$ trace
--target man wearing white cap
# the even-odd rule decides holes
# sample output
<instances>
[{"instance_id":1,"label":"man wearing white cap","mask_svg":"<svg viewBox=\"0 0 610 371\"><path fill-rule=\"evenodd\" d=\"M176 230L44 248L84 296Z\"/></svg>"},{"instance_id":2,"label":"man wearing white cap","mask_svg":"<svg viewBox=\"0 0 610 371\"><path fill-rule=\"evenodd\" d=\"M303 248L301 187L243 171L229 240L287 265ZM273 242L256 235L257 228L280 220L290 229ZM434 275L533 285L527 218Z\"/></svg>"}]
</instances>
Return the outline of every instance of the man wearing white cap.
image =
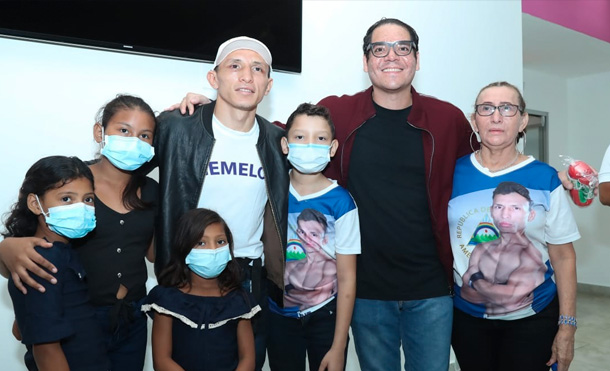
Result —
<instances>
[{"instance_id":1,"label":"man wearing white cap","mask_svg":"<svg viewBox=\"0 0 610 371\"><path fill-rule=\"evenodd\" d=\"M357 257L356 296L351 325L355 346L361 369L369 371L396 371L401 369L401 344L404 357L404 370L440 371L449 369L450 347L453 306L451 295L453 258L449 241L447 210L456 159L473 151L470 145L471 129L462 112L455 106L418 93L411 84L419 67L419 37L412 27L397 19L384 18L370 26L363 39L363 69L368 75L372 86L353 95L327 97L318 102L329 109L340 146L338 152L325 170L325 175L349 190L358 205L362 248L362 254ZM190 111L203 100L201 96L189 93L181 104L181 110Z\"/></svg>"},{"instance_id":2,"label":"man wearing white cap","mask_svg":"<svg viewBox=\"0 0 610 371\"><path fill-rule=\"evenodd\" d=\"M226 221L234 237L234 254L246 272L245 286L249 288L263 309L261 317L265 318L267 285L265 276L270 280L269 295L282 295L287 221L287 204L289 184L287 163L279 144L284 131L256 114L257 106L271 89L273 81L270 77L272 57L266 46L259 41L248 37L236 37L220 45L212 70L207 73L208 83L218 92L216 101L197 108L192 115L181 115L179 109L159 115L155 144L156 160L159 167L160 201L160 212L156 234L157 244L155 268L157 273L167 264L178 218L188 210L202 207L217 211ZM260 320L254 322L258 369L262 368L265 356L265 327Z\"/></svg>"}]
</instances>

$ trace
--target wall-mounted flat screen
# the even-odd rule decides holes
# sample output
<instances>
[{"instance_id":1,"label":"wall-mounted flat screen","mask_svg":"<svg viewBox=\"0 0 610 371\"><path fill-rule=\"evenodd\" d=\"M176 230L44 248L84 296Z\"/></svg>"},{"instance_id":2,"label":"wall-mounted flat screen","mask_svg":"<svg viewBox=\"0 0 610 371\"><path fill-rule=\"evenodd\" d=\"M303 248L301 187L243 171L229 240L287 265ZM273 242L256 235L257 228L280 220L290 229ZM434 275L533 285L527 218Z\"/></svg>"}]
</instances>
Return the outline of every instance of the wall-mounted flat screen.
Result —
<instances>
[{"instance_id":1,"label":"wall-mounted flat screen","mask_svg":"<svg viewBox=\"0 0 610 371\"><path fill-rule=\"evenodd\" d=\"M9 37L144 54L212 62L219 45L229 38L243 35L257 38L266 44L273 53L273 69L301 73L302 15L302 0L210 0L188 1L175 0L155 1L142 0L70 1L0 1L0 35Z\"/></svg>"}]
</instances>

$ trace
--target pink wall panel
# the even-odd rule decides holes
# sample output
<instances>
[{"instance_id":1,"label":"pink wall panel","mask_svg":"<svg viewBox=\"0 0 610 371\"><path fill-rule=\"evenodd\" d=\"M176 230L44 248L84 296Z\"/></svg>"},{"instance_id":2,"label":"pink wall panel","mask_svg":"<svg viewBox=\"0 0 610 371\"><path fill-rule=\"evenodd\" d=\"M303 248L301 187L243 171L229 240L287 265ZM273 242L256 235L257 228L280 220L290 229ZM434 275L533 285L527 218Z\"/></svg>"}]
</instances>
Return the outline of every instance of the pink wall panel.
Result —
<instances>
[{"instance_id":1,"label":"pink wall panel","mask_svg":"<svg viewBox=\"0 0 610 371\"><path fill-rule=\"evenodd\" d=\"M610 43L610 0L522 0L522 12L528 14L585 34Z\"/></svg>"}]
</instances>

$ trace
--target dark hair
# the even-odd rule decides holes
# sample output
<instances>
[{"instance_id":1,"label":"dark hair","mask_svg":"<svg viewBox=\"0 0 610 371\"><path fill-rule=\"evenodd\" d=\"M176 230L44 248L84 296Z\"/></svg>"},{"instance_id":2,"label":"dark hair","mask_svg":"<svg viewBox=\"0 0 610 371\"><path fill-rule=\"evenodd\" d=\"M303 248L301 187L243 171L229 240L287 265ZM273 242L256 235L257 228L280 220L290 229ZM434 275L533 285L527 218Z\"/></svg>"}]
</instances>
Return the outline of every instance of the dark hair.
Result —
<instances>
[{"instance_id":1,"label":"dark hair","mask_svg":"<svg viewBox=\"0 0 610 371\"><path fill-rule=\"evenodd\" d=\"M319 223L324 227L324 231L328 230L327 229L328 223L326 217L319 211L314 209L308 208L309 209L304 209L299 215L297 218L297 224L301 221L314 221Z\"/></svg>"},{"instance_id":2,"label":"dark hair","mask_svg":"<svg viewBox=\"0 0 610 371\"><path fill-rule=\"evenodd\" d=\"M519 183L513 182L507 181L509 182L503 182L498 185L493 192L492 198L494 198L498 195L507 195L512 193L516 193L520 195L526 199L531 207L534 204L530 196L528 189Z\"/></svg>"},{"instance_id":3,"label":"dark hair","mask_svg":"<svg viewBox=\"0 0 610 371\"><path fill-rule=\"evenodd\" d=\"M513 89L517 93L518 97L518 101L519 111L521 115L522 115L526 108L526 103L518 87L505 81L496 81L498 82L493 82L487 85L480 90L475 100L475 113L476 109L477 102L479 97L483 91L489 88L496 87L507 87ZM523 131L518 133L516 140L518 140L523 137L526 132L526 128Z\"/></svg>"},{"instance_id":4,"label":"dark hair","mask_svg":"<svg viewBox=\"0 0 610 371\"><path fill-rule=\"evenodd\" d=\"M225 221L215 212L208 209L201 208L188 211L179 219L168 265L163 269L158 278L158 282L163 286L170 287L191 287L191 272L185 261L186 257L197 243L199 242L206 228L210 225L216 223L220 223L224 228L232 258L228 263L225 269L218 277L218 284L222 293L227 293L241 286L241 269L233 254L233 237Z\"/></svg>"},{"instance_id":5,"label":"dark hair","mask_svg":"<svg viewBox=\"0 0 610 371\"><path fill-rule=\"evenodd\" d=\"M330 128L332 137L331 139L335 139L335 127L333 122L331 118L329 110L325 107L320 105L314 105L310 103L301 103L297 108L289 117L286 123L285 130L287 134L289 132L296 117L300 115L315 116L321 117L326 120Z\"/></svg>"},{"instance_id":6,"label":"dark hair","mask_svg":"<svg viewBox=\"0 0 610 371\"><path fill-rule=\"evenodd\" d=\"M382 18L382 19L374 23L367 31L363 39L363 52L366 56L368 61L369 56L368 49L370 43L372 39L372 35L375 29L379 27L384 25L391 24L399 26L405 28L409 32L411 39L415 45L413 46L414 52L414 57L417 58L416 52L418 51L419 38L414 28L398 19L392 18Z\"/></svg>"},{"instance_id":7,"label":"dark hair","mask_svg":"<svg viewBox=\"0 0 610 371\"><path fill-rule=\"evenodd\" d=\"M110 101L98 110L96 117L96 123L99 123L105 130L110 120L119 112L126 110L139 110L150 115L154 121L156 130L156 118L154 112L148 104L141 98L129 95L117 95L114 99ZM123 192L122 197L123 205L128 209L136 209L140 210L152 207L151 203L143 201L138 195L138 190L146 183L146 174L137 169L132 172L131 177Z\"/></svg>"},{"instance_id":8,"label":"dark hair","mask_svg":"<svg viewBox=\"0 0 610 371\"><path fill-rule=\"evenodd\" d=\"M89 167L77 157L55 156L51 156L40 159L30 167L26 174L22 185L19 191L18 200L12 207L5 217L5 233L1 234L5 237L29 237L35 235L38 225L38 216L30 211L27 204L27 199L29 194L34 194L41 198L47 191L59 188L72 181L79 178L85 178L89 180L93 187L93 176Z\"/></svg>"}]
</instances>

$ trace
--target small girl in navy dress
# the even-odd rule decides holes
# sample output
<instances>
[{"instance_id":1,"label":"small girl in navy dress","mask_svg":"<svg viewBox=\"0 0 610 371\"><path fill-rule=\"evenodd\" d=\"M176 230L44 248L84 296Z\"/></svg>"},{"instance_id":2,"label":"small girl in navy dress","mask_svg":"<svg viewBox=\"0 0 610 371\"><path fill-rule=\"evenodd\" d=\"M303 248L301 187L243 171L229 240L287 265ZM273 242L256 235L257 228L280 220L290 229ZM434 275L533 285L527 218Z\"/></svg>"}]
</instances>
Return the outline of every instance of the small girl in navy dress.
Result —
<instances>
[{"instance_id":1,"label":"small girl in navy dress","mask_svg":"<svg viewBox=\"0 0 610 371\"><path fill-rule=\"evenodd\" d=\"M225 222L216 212L206 209L195 209L186 213L179 220L169 264L158 277L159 285L149 292L148 303L142 306L142 310L148 312L153 317L152 342L154 368L158 370L254 370L255 364L254 338L250 320L261 308L253 303L253 298L241 288L241 268L233 257L233 242L231 233Z\"/></svg>"},{"instance_id":2,"label":"small girl in navy dress","mask_svg":"<svg viewBox=\"0 0 610 371\"><path fill-rule=\"evenodd\" d=\"M36 247L37 252L58 268L57 283L52 284L42 278L34 277L45 289L46 294L34 289L25 294L16 288L10 276L8 287L15 313L18 335L27 348L25 362L28 370L109 370L110 366L102 338L101 329L96 321L94 308L89 302L84 270L70 244L70 239L83 237L95 227L93 175L88 167L76 157L53 156L38 160L27 172L16 203L6 219L4 237L34 237L43 238L54 245L50 248Z\"/></svg>"}]
</instances>

